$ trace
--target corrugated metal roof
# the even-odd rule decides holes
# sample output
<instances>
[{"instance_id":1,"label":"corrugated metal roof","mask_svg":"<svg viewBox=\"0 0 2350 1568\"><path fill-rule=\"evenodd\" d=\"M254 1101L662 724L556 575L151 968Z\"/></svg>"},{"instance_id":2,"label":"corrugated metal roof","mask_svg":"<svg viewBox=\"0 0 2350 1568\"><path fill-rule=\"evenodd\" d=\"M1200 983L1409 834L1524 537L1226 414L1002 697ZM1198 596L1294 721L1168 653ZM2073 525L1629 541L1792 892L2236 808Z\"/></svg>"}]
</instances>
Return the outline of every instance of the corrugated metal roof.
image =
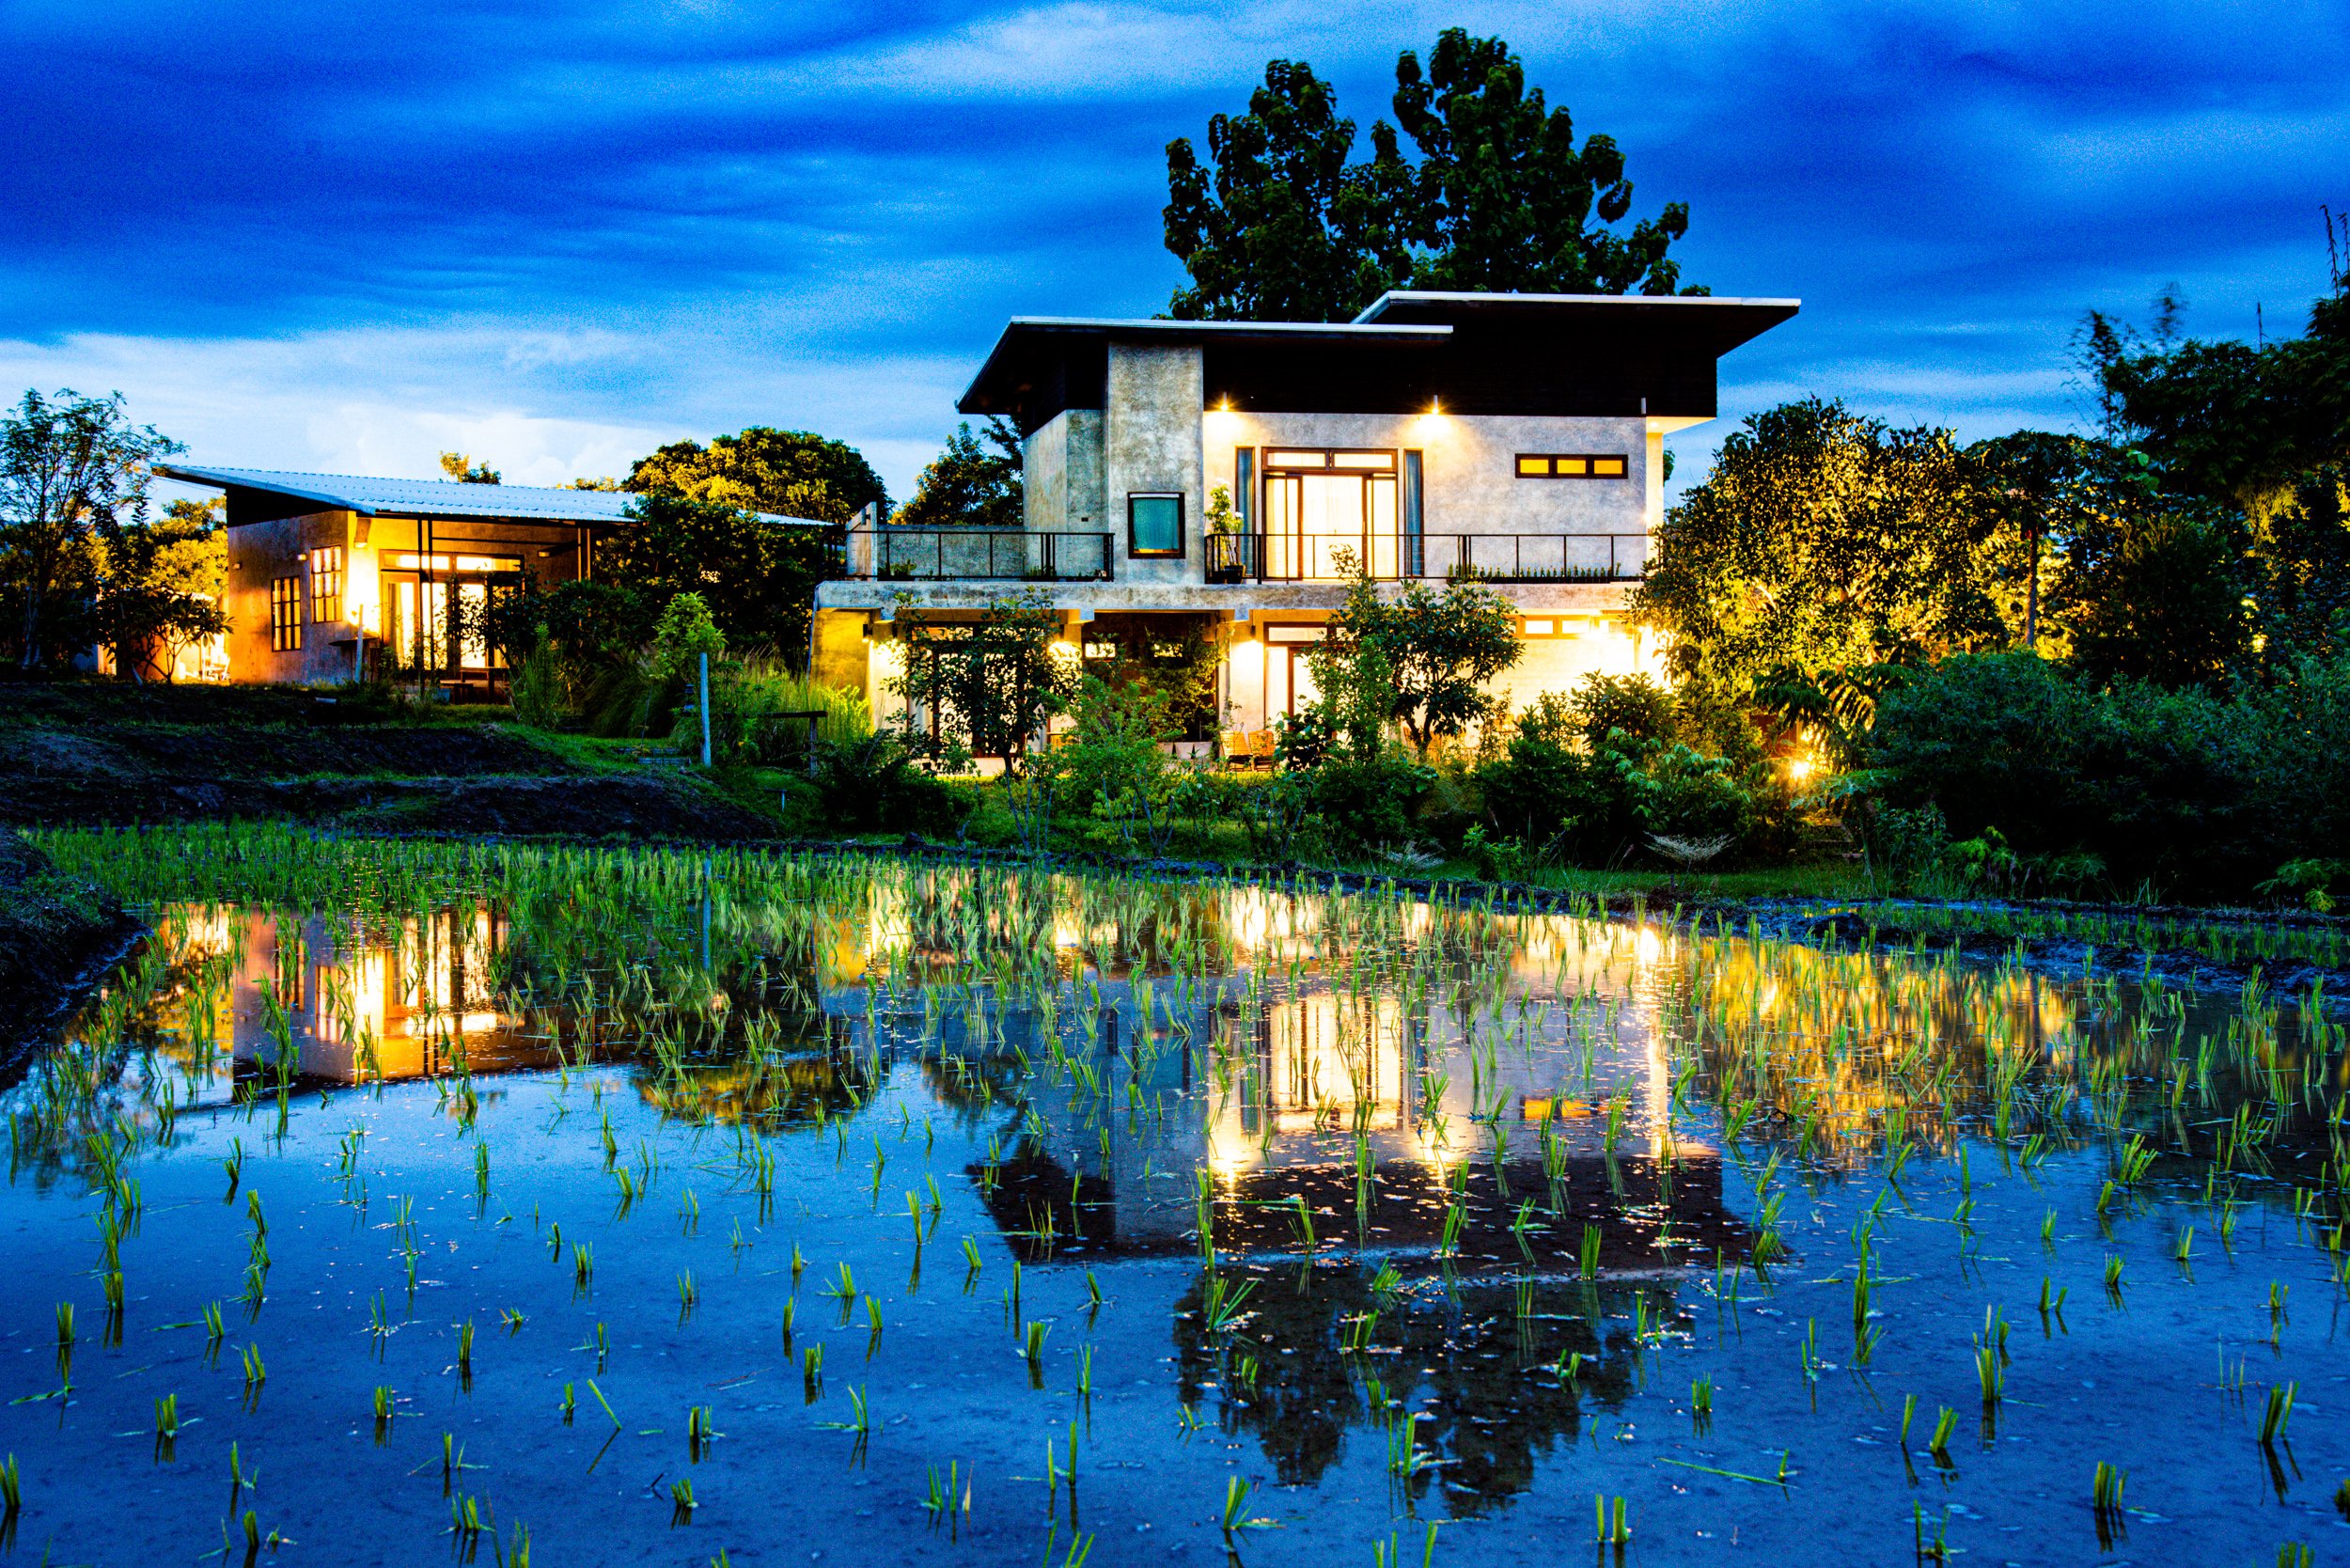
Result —
<instances>
[{"instance_id":1,"label":"corrugated metal roof","mask_svg":"<svg viewBox=\"0 0 2350 1568\"><path fill-rule=\"evenodd\" d=\"M499 484L495 485L163 463L155 465L157 475L190 483L268 493L365 514L409 517L495 519L578 524L607 524L628 522L627 507L636 498L633 494ZM822 526L816 520L764 514L774 521Z\"/></svg>"}]
</instances>

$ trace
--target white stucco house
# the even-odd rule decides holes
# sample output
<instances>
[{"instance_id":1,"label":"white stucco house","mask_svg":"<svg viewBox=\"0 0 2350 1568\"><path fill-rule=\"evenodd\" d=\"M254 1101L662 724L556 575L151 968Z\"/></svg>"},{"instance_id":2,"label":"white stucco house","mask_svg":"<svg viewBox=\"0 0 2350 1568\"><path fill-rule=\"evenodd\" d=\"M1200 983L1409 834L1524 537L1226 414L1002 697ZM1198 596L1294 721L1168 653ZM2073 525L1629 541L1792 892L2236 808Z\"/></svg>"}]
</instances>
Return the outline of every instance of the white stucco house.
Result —
<instances>
[{"instance_id":1,"label":"white stucco house","mask_svg":"<svg viewBox=\"0 0 2350 1568\"><path fill-rule=\"evenodd\" d=\"M1019 318L1010 322L957 407L966 415L1004 415L1022 433L1026 515L1020 531L883 528L851 534L848 575L819 588L813 636L819 675L868 692L880 717L893 707L884 684L899 654L889 628L899 594L948 617L1031 587L1048 592L1078 648L1092 626L1143 622L1208 629L1224 649L1218 681L1225 730L1258 731L1314 695L1303 658L1343 597L1338 557L1347 551L1388 582L1475 574L1516 605L1524 657L1498 682L1518 705L1588 674L1653 668L1655 652L1622 614L1662 516L1663 437L1716 417L1718 357L1797 313L1795 300L1390 292L1345 324Z\"/></svg>"}]
</instances>

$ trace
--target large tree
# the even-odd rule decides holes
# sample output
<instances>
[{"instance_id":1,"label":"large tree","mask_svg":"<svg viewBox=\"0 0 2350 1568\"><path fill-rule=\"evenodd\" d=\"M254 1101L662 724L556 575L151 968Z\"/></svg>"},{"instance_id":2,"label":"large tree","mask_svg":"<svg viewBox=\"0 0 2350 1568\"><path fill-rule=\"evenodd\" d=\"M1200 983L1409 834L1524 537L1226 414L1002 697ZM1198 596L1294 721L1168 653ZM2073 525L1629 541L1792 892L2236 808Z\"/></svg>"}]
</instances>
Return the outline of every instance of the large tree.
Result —
<instances>
[{"instance_id":1,"label":"large tree","mask_svg":"<svg viewBox=\"0 0 2350 1568\"><path fill-rule=\"evenodd\" d=\"M598 577L629 591L637 617L684 592L699 592L728 646L740 651L770 651L797 666L806 656L815 585L839 571L838 529L773 522L743 509L662 490L643 495L630 506L632 524L613 530L597 547Z\"/></svg>"},{"instance_id":2,"label":"large tree","mask_svg":"<svg viewBox=\"0 0 2350 1568\"><path fill-rule=\"evenodd\" d=\"M150 428L129 423L119 392L100 400L62 389L51 400L28 389L13 413L0 420L0 576L19 598L20 665L26 669L38 667L51 637L43 620L69 577L89 568L100 521L142 515L154 461L183 449Z\"/></svg>"},{"instance_id":3,"label":"large tree","mask_svg":"<svg viewBox=\"0 0 2350 1568\"><path fill-rule=\"evenodd\" d=\"M1726 440L1709 477L1667 514L1648 573L1633 599L1637 617L1669 635L1668 660L1680 678L1729 701L1749 701L1767 684L2007 643L1984 545L1992 527L1978 496L1977 472L1944 431L1897 429L1815 398L1754 415Z\"/></svg>"},{"instance_id":4,"label":"large tree","mask_svg":"<svg viewBox=\"0 0 2350 1568\"><path fill-rule=\"evenodd\" d=\"M114 648L118 672L141 682L151 670L171 681L178 652L202 639L227 632L228 620L223 607L227 555L222 520L226 505L217 499L171 501L162 518L150 521L141 510L102 514L97 522L95 591L91 615L99 642Z\"/></svg>"},{"instance_id":5,"label":"large tree","mask_svg":"<svg viewBox=\"0 0 2350 1568\"><path fill-rule=\"evenodd\" d=\"M623 488L639 493L665 491L740 510L844 524L870 503L885 517L889 509L885 486L859 451L843 443L808 432L752 427L736 435L715 437L708 447L691 440L665 446L634 464Z\"/></svg>"},{"instance_id":6,"label":"large tree","mask_svg":"<svg viewBox=\"0 0 2350 1568\"><path fill-rule=\"evenodd\" d=\"M1187 137L1169 143L1165 242L1192 275L1168 307L1177 319L1347 320L1389 288L1671 294L1680 283L1668 248L1687 230L1686 205L1668 203L1658 216L1622 228L1634 196L1622 154L1611 138L1596 133L1576 144L1570 113L1526 85L1524 64L1503 40L1453 28L1441 35L1424 71L1415 53L1400 55L1392 107L1414 149L1407 157L1393 124L1374 123L1370 160L1353 164L1356 125L1338 114L1335 92L1302 61L1272 60L1246 115L1211 118L1205 166Z\"/></svg>"},{"instance_id":7,"label":"large tree","mask_svg":"<svg viewBox=\"0 0 2350 1568\"><path fill-rule=\"evenodd\" d=\"M1023 455L1018 430L999 416L990 416L983 436L975 434L968 423L961 424L938 458L922 471L915 496L892 519L899 525L966 525L1015 530L1023 526Z\"/></svg>"},{"instance_id":8,"label":"large tree","mask_svg":"<svg viewBox=\"0 0 2350 1568\"><path fill-rule=\"evenodd\" d=\"M2111 439L2145 452L2165 492L2228 506L2243 519L2243 591L2250 596L2257 635L2273 665L2302 651L2331 652L2350 640L2350 278L2337 277L2335 292L2312 306L2305 334L2254 344L2178 337L2173 326L2183 303L2166 296L2160 325L2151 338L2101 313L2091 314L2083 346Z\"/></svg>"},{"instance_id":9,"label":"large tree","mask_svg":"<svg viewBox=\"0 0 2350 1568\"><path fill-rule=\"evenodd\" d=\"M1319 652L1323 660L1354 660L1370 653L1379 672L1388 718L1401 725L1418 753L1424 757L1438 737L1457 737L1491 715L1499 704L1484 692L1484 683L1518 662L1524 649L1516 635L1516 608L1502 594L1475 582L1452 581L1441 593L1417 581L1386 598L1350 552L1340 552L1350 584L1347 601L1331 621L1329 637ZM1330 673L1326 666L1317 666L1318 679Z\"/></svg>"}]
</instances>

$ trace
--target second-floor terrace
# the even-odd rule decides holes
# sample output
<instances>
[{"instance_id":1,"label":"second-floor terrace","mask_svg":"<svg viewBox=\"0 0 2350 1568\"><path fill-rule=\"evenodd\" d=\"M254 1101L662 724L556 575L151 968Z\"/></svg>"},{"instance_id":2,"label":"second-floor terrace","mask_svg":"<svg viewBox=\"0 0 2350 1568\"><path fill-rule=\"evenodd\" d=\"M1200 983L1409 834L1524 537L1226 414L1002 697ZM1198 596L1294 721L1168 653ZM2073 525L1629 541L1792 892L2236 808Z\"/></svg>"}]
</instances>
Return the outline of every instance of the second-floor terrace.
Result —
<instances>
[{"instance_id":1,"label":"second-floor terrace","mask_svg":"<svg viewBox=\"0 0 2350 1568\"><path fill-rule=\"evenodd\" d=\"M1564 533L1411 533L1358 529L1345 532L1221 532L1206 536L1198 568L1177 579L1205 587L1275 583L1342 583L1357 569L1381 581L1480 581L1499 584L1623 584L1643 577L1650 555L1647 531ZM884 526L849 533L841 576L878 581L1082 583L1133 580L1136 573L1120 572L1120 539L1112 532ZM1154 570L1146 580L1166 583L1167 573Z\"/></svg>"}]
</instances>

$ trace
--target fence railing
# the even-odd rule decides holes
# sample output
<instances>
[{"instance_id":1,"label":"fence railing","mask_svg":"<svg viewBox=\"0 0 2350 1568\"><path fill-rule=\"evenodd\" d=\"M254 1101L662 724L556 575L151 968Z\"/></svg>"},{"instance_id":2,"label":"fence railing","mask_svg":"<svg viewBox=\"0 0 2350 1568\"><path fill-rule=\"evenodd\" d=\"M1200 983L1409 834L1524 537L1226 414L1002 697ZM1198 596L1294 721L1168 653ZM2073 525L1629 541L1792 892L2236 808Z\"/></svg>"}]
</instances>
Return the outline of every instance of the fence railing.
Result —
<instances>
[{"instance_id":1,"label":"fence railing","mask_svg":"<svg viewBox=\"0 0 2350 1568\"><path fill-rule=\"evenodd\" d=\"M1113 574L1112 535L1105 533L1036 532L1027 530L952 527L886 527L851 530L848 535L845 574L852 578L918 580L998 579L1042 581L1109 580Z\"/></svg>"},{"instance_id":2,"label":"fence railing","mask_svg":"<svg viewBox=\"0 0 2350 1568\"><path fill-rule=\"evenodd\" d=\"M1499 583L1615 583L1639 580L1645 573L1649 539L1645 533L1575 534L1243 534L1208 536L1207 581L1340 581L1347 556L1378 579L1474 580Z\"/></svg>"}]
</instances>

